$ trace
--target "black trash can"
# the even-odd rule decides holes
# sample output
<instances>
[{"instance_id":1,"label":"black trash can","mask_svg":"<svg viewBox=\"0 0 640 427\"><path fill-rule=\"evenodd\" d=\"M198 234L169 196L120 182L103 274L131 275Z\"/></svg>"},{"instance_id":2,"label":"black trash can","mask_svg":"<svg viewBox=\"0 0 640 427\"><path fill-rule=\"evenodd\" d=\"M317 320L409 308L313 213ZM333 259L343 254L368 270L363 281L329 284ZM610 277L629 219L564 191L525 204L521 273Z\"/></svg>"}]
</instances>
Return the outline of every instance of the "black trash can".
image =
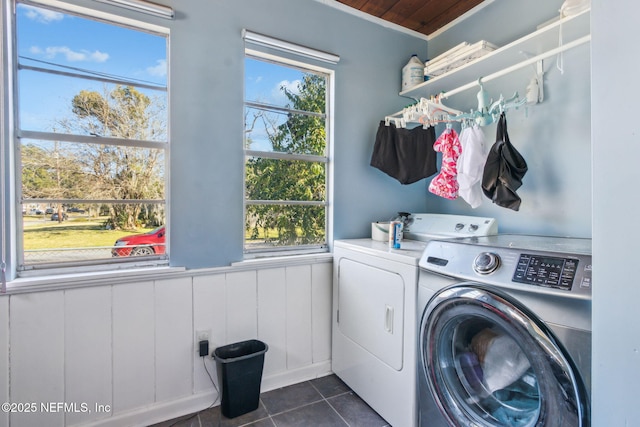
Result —
<instances>
[{"instance_id":1,"label":"black trash can","mask_svg":"<svg viewBox=\"0 0 640 427\"><path fill-rule=\"evenodd\" d=\"M219 347L214 350L213 356L216 361L218 379L222 394L221 403L221 410L223 415L228 418L233 418L258 409L262 375L264 362L264 355L268 349L267 343L257 340L248 340Z\"/></svg>"}]
</instances>

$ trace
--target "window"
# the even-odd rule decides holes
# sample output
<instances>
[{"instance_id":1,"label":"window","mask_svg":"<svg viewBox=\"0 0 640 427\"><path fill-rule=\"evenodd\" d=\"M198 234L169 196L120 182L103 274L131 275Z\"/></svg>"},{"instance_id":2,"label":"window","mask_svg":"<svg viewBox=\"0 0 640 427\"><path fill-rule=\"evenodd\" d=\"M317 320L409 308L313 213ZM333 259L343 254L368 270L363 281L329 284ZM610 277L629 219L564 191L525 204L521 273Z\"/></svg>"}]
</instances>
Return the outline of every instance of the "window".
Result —
<instances>
[{"instance_id":1,"label":"window","mask_svg":"<svg viewBox=\"0 0 640 427\"><path fill-rule=\"evenodd\" d=\"M245 157L245 254L291 251L327 251L328 208L329 148L328 115L330 74L327 70L306 68L271 57L267 58L254 54L247 54L245 61L245 137L244 141Z\"/></svg>"},{"instance_id":2,"label":"window","mask_svg":"<svg viewBox=\"0 0 640 427\"><path fill-rule=\"evenodd\" d=\"M17 126L15 130L16 188L19 220L17 238L17 271L23 273L30 270L109 264L109 268L137 265L165 263L168 256L165 225L166 216L165 203L167 181L166 164L168 153L167 31L144 23L145 30L132 26L130 20L109 21L103 13L99 19L75 12L18 2L15 17L15 114Z\"/></svg>"}]
</instances>

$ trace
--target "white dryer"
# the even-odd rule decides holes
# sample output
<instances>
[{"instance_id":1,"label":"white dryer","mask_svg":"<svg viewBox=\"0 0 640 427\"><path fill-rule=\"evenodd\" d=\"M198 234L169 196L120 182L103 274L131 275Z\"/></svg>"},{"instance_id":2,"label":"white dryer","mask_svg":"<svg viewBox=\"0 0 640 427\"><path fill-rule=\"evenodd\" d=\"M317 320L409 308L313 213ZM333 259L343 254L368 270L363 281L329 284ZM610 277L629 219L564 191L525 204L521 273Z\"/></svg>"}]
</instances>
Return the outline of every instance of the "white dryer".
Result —
<instances>
[{"instance_id":1,"label":"white dryer","mask_svg":"<svg viewBox=\"0 0 640 427\"><path fill-rule=\"evenodd\" d=\"M404 235L418 240L403 240L400 249L390 249L388 243L366 239L336 240L334 245L333 320L332 343L332 370L393 427L415 427L417 422L416 385L417 320L416 315L417 284L419 271L418 262L429 239L435 237L482 236L498 232L495 219L465 216L430 214L414 214L409 217L410 225Z\"/></svg>"},{"instance_id":2,"label":"white dryer","mask_svg":"<svg viewBox=\"0 0 640 427\"><path fill-rule=\"evenodd\" d=\"M418 386L419 425L423 427L456 426L495 427L537 426L542 427L590 426L591 296L592 279L591 240L506 234L480 238L429 242L420 261L418 301L419 331Z\"/></svg>"}]
</instances>

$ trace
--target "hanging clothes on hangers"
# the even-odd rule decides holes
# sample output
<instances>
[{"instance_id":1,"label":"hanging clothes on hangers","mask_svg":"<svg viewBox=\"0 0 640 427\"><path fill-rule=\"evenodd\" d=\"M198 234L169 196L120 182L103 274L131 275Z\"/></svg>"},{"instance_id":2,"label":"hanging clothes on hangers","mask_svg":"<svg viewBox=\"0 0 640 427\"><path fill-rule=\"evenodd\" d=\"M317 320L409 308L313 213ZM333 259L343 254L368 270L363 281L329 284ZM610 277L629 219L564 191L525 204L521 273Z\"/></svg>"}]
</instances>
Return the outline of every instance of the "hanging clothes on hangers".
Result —
<instances>
[{"instance_id":1,"label":"hanging clothes on hangers","mask_svg":"<svg viewBox=\"0 0 640 427\"><path fill-rule=\"evenodd\" d=\"M426 98L422 98L414 104L406 107L401 111L385 117L385 123L388 127L391 122L395 123L396 127L406 127L406 123L421 123L426 127L433 123L441 122L452 116L464 114L460 111L449 107L441 103L439 97L436 97L434 101Z\"/></svg>"},{"instance_id":2,"label":"hanging clothes on hangers","mask_svg":"<svg viewBox=\"0 0 640 427\"><path fill-rule=\"evenodd\" d=\"M458 192L460 197L464 199L472 208L476 208L482 204L483 195L481 185L485 163L487 158L487 154L484 133L475 122L473 125L463 127L459 136L462 151L457 161L457 179L459 186Z\"/></svg>"},{"instance_id":3,"label":"hanging clothes on hangers","mask_svg":"<svg viewBox=\"0 0 640 427\"><path fill-rule=\"evenodd\" d=\"M457 179L457 160L461 153L461 147L457 132L448 124L446 129L436 141L433 148L442 153L441 170L439 174L432 179L428 188L430 192L444 198L452 200L457 198L459 185Z\"/></svg>"},{"instance_id":4,"label":"hanging clothes on hangers","mask_svg":"<svg viewBox=\"0 0 640 427\"><path fill-rule=\"evenodd\" d=\"M398 128L392 123L387 126L384 120L379 123L370 165L384 172L388 175L396 179L403 185L414 183L437 173L436 159L437 155L433 148L435 139L435 131L433 127L424 128L418 127L412 129Z\"/></svg>"},{"instance_id":5,"label":"hanging clothes on hangers","mask_svg":"<svg viewBox=\"0 0 640 427\"><path fill-rule=\"evenodd\" d=\"M496 204L503 207L518 211L521 203L520 197L516 194L516 190L522 185L522 180L528 169L526 161L511 143L507 131L507 124L504 111L500 116L497 127L497 132L496 141L489 152L483 173L482 184L483 193Z\"/></svg>"}]
</instances>

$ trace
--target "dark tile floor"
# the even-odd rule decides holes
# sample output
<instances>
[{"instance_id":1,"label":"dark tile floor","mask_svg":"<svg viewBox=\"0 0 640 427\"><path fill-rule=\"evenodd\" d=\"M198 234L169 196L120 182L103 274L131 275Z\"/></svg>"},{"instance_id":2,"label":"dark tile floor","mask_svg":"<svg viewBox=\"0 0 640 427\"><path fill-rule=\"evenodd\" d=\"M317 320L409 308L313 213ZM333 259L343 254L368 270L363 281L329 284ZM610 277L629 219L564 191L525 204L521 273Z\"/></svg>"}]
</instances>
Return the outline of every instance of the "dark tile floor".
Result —
<instances>
[{"instance_id":1,"label":"dark tile floor","mask_svg":"<svg viewBox=\"0 0 640 427\"><path fill-rule=\"evenodd\" d=\"M390 425L374 411L335 375L320 378L267 392L261 394L259 409L231 420L220 414L220 405L194 414L157 424L152 427L237 427L241 426L262 427L314 427L318 426L335 427L382 427Z\"/></svg>"}]
</instances>

